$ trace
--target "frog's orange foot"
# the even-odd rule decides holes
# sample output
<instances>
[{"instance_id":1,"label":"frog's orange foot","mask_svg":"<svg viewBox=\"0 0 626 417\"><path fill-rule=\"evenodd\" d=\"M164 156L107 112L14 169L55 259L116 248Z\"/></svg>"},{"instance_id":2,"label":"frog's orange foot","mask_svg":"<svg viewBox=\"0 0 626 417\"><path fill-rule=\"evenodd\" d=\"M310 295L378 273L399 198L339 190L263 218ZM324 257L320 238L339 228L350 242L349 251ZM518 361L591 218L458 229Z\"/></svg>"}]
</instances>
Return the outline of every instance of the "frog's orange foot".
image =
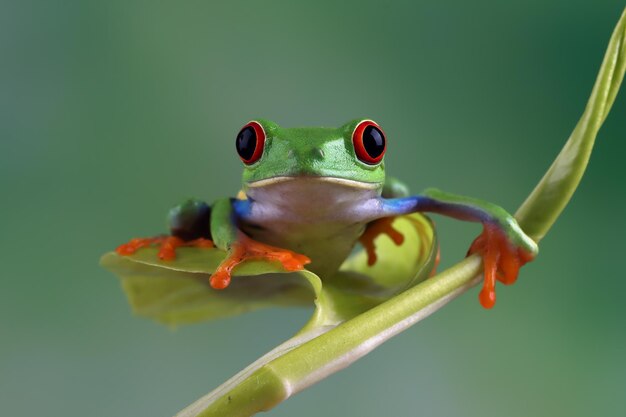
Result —
<instances>
[{"instance_id":1,"label":"frog's orange foot","mask_svg":"<svg viewBox=\"0 0 626 417\"><path fill-rule=\"evenodd\" d=\"M480 253L483 259L484 271L484 280L483 287L479 295L480 302L483 307L489 309L495 305L496 298L495 289L496 279L506 285L511 285L517 280L519 269L526 263L532 260L534 256L526 250L516 246L509 241L504 231L500 229L497 225L489 223L485 223L483 232L474 240L467 254Z\"/></svg>"},{"instance_id":2,"label":"frog's orange foot","mask_svg":"<svg viewBox=\"0 0 626 417\"><path fill-rule=\"evenodd\" d=\"M373 266L377 260L376 248L374 242L377 237L383 234L387 234L398 247L404 242L404 235L393 227L392 224L396 217L386 217L377 220L369 224L364 232L359 239L360 242L366 251L368 259L368 266Z\"/></svg>"},{"instance_id":3,"label":"frog's orange foot","mask_svg":"<svg viewBox=\"0 0 626 417\"><path fill-rule=\"evenodd\" d=\"M227 257L221 262L217 269L210 278L210 285L215 289L225 289L230 283L233 269L238 265L243 262L250 259L264 259L270 261L276 261L280 262L285 270L290 271L298 271L304 269L304 265L309 264L311 261L308 257L288 250L275 247L255 241L245 235L240 234L239 238L232 246Z\"/></svg>"},{"instance_id":4,"label":"frog's orange foot","mask_svg":"<svg viewBox=\"0 0 626 417\"><path fill-rule=\"evenodd\" d=\"M127 243L121 245L116 248L116 252L121 255L126 256L132 255L141 248L145 247L158 246L159 248L158 257L162 260L172 260L176 258L176 249L179 247L193 247L214 248L214 243L210 240L202 238L187 241L175 236L156 236L158 237L142 238L137 238L133 239Z\"/></svg>"}]
</instances>

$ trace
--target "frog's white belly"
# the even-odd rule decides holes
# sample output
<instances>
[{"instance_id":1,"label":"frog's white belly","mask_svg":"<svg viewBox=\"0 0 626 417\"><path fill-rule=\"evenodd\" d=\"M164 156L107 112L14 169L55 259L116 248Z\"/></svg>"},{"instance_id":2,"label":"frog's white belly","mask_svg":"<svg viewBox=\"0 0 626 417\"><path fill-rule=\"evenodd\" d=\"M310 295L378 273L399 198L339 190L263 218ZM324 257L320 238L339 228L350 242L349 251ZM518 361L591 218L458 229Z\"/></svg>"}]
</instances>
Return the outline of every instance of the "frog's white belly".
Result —
<instances>
[{"instance_id":1,"label":"frog's white belly","mask_svg":"<svg viewBox=\"0 0 626 417\"><path fill-rule=\"evenodd\" d=\"M368 222L372 220L370 213L374 211L382 188L380 184L370 184L327 177L282 177L254 183L245 190L252 202L250 214L242 221L241 228L255 240L306 255L313 261L306 268L324 277L334 273L348 256Z\"/></svg>"}]
</instances>

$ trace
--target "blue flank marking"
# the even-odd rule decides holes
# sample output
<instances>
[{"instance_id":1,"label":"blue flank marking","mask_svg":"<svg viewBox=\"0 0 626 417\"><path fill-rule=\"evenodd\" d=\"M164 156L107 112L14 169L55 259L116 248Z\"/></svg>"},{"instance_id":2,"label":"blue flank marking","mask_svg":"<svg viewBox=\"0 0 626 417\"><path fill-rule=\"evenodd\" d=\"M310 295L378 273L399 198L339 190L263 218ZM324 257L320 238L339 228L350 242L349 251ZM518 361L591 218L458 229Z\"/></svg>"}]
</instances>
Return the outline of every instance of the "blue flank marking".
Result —
<instances>
[{"instance_id":1,"label":"blue flank marking","mask_svg":"<svg viewBox=\"0 0 626 417\"><path fill-rule=\"evenodd\" d=\"M250 217L252 208L252 204L250 200L240 200L234 199L232 201L232 205L235 216L240 219L246 219Z\"/></svg>"},{"instance_id":2,"label":"blue flank marking","mask_svg":"<svg viewBox=\"0 0 626 417\"><path fill-rule=\"evenodd\" d=\"M383 205L383 212L387 215L398 215L412 213L418 211L422 211L418 208L420 205L420 200L423 198L419 196L413 196L409 197L398 198L388 199L382 199Z\"/></svg>"}]
</instances>

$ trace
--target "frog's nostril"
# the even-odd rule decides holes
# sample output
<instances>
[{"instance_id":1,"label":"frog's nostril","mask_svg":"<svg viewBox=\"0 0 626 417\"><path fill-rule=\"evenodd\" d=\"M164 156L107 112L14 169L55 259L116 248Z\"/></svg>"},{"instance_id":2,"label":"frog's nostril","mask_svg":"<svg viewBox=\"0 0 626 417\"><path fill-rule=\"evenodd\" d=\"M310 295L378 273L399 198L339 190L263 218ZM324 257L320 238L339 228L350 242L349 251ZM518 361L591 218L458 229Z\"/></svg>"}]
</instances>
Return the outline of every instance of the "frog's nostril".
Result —
<instances>
[{"instance_id":1,"label":"frog's nostril","mask_svg":"<svg viewBox=\"0 0 626 417\"><path fill-rule=\"evenodd\" d=\"M317 159L323 159L325 156L323 149L319 148L313 148L312 152L312 156Z\"/></svg>"},{"instance_id":2,"label":"frog's nostril","mask_svg":"<svg viewBox=\"0 0 626 417\"><path fill-rule=\"evenodd\" d=\"M287 154L287 159L291 159L296 158L299 160L305 161L308 159L321 160L325 158L325 153L323 149L319 148L310 148L310 149L299 152L293 149L289 150Z\"/></svg>"}]
</instances>

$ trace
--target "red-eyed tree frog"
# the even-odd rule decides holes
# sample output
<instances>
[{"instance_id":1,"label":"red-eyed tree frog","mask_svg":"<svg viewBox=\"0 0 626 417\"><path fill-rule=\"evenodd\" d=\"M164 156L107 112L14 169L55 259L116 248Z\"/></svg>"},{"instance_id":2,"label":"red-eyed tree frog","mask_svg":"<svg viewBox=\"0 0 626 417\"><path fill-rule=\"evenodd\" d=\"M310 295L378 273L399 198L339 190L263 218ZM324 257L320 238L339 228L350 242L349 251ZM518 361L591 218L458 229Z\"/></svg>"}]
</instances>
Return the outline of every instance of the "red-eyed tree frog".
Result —
<instances>
[{"instance_id":1,"label":"red-eyed tree frog","mask_svg":"<svg viewBox=\"0 0 626 417\"><path fill-rule=\"evenodd\" d=\"M394 216L418 212L432 212L468 221L481 222L485 229L471 246L469 252L482 254L485 273L484 285L479 297L483 307L490 308L495 304L495 279L508 284L515 282L520 267L535 257L538 251L536 243L522 231L515 219L498 205L429 188L419 195L410 195L407 187L396 179L386 176L384 158L387 140L382 128L374 121L367 119L356 119L338 128L283 128L269 120L254 120L242 127L235 139L236 150L243 163L243 189L238 197L218 200L210 206L203 201L189 200L173 208L169 214L171 236L157 238L135 239L117 249L118 253L125 255L131 254L141 247L154 244L161 245L159 256L163 259L174 259L176 248L182 246L216 246L228 253L210 279L211 287L227 291L233 268L250 258L280 261L286 270L295 271L305 267L323 277L333 275L359 240L367 250L369 264L376 262L374 240L379 234L386 233L399 245L403 238L391 225Z\"/></svg>"}]
</instances>

